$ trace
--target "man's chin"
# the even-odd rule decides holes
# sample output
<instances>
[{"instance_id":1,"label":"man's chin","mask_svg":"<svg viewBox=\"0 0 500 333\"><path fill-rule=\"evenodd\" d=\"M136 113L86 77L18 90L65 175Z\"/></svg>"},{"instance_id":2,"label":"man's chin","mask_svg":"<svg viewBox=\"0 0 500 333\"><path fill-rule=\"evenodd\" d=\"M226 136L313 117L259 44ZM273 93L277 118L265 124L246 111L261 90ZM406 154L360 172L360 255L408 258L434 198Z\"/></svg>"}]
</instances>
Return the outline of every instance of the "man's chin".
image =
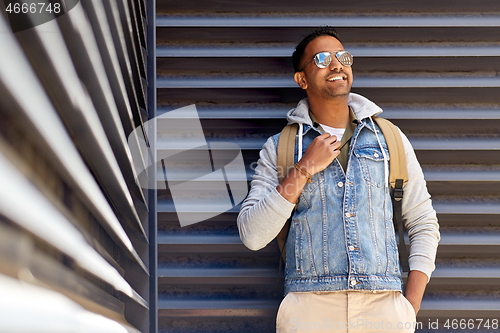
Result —
<instances>
[{"instance_id":1,"label":"man's chin","mask_svg":"<svg viewBox=\"0 0 500 333\"><path fill-rule=\"evenodd\" d=\"M337 99L337 98L340 99L348 97L348 96L350 93L350 88L348 91L336 92L330 92L326 94L328 96L326 97Z\"/></svg>"}]
</instances>

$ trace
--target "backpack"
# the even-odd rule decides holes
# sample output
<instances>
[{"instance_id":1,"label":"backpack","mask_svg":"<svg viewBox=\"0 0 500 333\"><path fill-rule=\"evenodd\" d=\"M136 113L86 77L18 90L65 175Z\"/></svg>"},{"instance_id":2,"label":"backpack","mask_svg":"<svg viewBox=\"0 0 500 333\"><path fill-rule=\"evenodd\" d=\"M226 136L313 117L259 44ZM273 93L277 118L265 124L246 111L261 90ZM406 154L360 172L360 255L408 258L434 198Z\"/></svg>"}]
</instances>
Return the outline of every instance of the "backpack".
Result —
<instances>
[{"instance_id":1,"label":"backpack","mask_svg":"<svg viewBox=\"0 0 500 333\"><path fill-rule=\"evenodd\" d=\"M399 131L396 126L386 119L373 116L373 119L381 129L386 141L388 147L390 159L390 173L389 178L391 190L391 198L393 206L393 221L395 230L398 230L399 238L398 248L400 263L404 272L409 272L408 257L404 237L402 215L402 207L403 189L408 181L408 176L405 152L402 139ZM299 124L295 124L286 126L282 131L279 138L277 153L277 166L279 182L283 180L290 170L294 168L295 140ZM276 238L277 240L283 262L286 263L286 256L285 245L290 227L290 221L295 209ZM280 271L281 269L281 259L280 261Z\"/></svg>"}]
</instances>

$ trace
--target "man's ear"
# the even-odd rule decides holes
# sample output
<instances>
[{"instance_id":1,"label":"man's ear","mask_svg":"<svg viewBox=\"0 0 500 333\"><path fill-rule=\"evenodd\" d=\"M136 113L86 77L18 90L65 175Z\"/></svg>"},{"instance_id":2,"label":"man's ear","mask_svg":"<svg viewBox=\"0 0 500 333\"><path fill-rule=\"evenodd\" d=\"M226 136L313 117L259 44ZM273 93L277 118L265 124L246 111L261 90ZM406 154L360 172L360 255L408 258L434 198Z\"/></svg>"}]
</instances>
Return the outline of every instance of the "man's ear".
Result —
<instances>
[{"instance_id":1,"label":"man's ear","mask_svg":"<svg viewBox=\"0 0 500 333\"><path fill-rule=\"evenodd\" d=\"M296 72L294 75L294 79L295 83L299 85L303 90L306 90L307 88L307 84L304 73L302 72Z\"/></svg>"}]
</instances>

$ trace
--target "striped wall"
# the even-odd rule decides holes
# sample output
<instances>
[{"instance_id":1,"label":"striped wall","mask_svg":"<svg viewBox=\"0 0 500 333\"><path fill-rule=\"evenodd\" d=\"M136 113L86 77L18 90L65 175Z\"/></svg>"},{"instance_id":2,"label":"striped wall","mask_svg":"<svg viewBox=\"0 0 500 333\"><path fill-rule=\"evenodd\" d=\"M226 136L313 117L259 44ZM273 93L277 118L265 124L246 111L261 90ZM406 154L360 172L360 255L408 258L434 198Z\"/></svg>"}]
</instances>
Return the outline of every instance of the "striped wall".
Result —
<instances>
[{"instance_id":1,"label":"striped wall","mask_svg":"<svg viewBox=\"0 0 500 333\"><path fill-rule=\"evenodd\" d=\"M157 45L157 106L159 115L186 105L196 104L207 142L233 142L241 147L247 168L247 182L253 175L252 165L267 137L280 131L285 124L285 114L304 95L292 80L291 54L296 44L307 32L320 25L336 26L344 45L355 57L353 91L372 99L384 109L383 116L393 121L407 134L421 163L439 220L442 235L434 275L428 286L417 321L422 322L421 332L450 332L453 319L484 319L480 331L488 331L484 326L486 319L500 319L500 80L500 3L496 1L368 1L364 0L338 1L203 1L158 1L156 23ZM278 265L277 245L273 243L255 253L242 246L235 223L239 206L208 221L180 228L169 190L158 190L158 298L159 332L273 332L275 315L281 298L275 296ZM169 138L169 133L161 131L159 122L158 155ZM429 322L440 322L440 329L429 329ZM158 168L158 179L164 180L163 169ZM479 321L473 321L473 329L478 329ZM450 328L442 327L449 318Z\"/></svg>"},{"instance_id":2,"label":"striped wall","mask_svg":"<svg viewBox=\"0 0 500 333\"><path fill-rule=\"evenodd\" d=\"M41 24L37 15L7 14L4 4L0 6L0 145L0 332L147 332L155 328L156 294L150 297L150 289L155 289L155 261L150 266L150 254L155 259L155 218L155 197L154 192L146 190L149 180L154 184L154 172L140 174L131 153L129 142L136 144L149 132L145 122L154 115L155 106L148 105L149 81L154 84L154 75L148 74L148 50L154 55L154 49L148 48L148 20L146 2L142 0L83 0L63 2L62 12L57 19ZM15 33L10 29L20 22L32 27ZM154 314L150 320L150 305Z\"/></svg>"}]
</instances>

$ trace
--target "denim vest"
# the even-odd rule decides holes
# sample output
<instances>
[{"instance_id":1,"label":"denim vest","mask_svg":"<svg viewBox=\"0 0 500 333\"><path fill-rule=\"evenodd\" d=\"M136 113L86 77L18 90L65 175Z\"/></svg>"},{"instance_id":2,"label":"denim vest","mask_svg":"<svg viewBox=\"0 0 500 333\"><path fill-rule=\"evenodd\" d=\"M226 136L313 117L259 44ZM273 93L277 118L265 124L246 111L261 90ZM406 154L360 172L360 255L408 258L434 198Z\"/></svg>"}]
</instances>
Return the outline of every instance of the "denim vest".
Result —
<instances>
[{"instance_id":1,"label":"denim vest","mask_svg":"<svg viewBox=\"0 0 500 333\"><path fill-rule=\"evenodd\" d=\"M388 159L389 154L384 136L376 124L372 123L369 118L363 118L358 124L351 139L346 173L336 159L325 169L312 176L312 182L306 184L299 198L299 203L293 215L286 245L285 292L297 292L355 290L402 290L402 281L397 247L392 219L392 204L389 192L385 187L386 178L383 154L379 142L382 146ZM321 134L318 130L304 123L302 145L303 153L315 137ZM298 144L295 146L295 163L298 158ZM276 147L280 134L273 136ZM378 132L378 142L373 125Z\"/></svg>"}]
</instances>

